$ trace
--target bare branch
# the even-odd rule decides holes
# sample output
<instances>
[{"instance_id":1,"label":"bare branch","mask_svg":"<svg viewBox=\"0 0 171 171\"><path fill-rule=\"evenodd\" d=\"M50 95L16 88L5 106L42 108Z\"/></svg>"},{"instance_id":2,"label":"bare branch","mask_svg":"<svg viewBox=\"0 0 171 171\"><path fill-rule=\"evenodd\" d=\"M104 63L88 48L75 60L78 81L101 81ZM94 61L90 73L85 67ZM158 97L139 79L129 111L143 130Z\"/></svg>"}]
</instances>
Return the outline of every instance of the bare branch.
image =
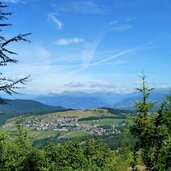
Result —
<instances>
[{"instance_id":1,"label":"bare branch","mask_svg":"<svg viewBox=\"0 0 171 171\"><path fill-rule=\"evenodd\" d=\"M18 61L10 56L11 55L18 55L17 53L12 51L5 47L8 45L12 43L19 42L19 41L30 42L27 38L31 33L27 33L25 34L19 34L16 36L9 39L6 39L5 36L1 35L0 36L0 66L5 66L9 63L17 63ZM7 78L0 73L0 91L2 91L10 95L14 94L12 93L17 93L17 89L21 88L20 84L21 85L25 84L28 79L31 76L29 76L15 80ZM5 3L1 2L0 3L0 22L1 20L0 26L0 30L1 32L3 28L9 26L13 25L8 23L3 22L4 20L8 20L8 16L12 14L12 13L2 11L7 7L8 7ZM0 98L0 102L1 104L1 100Z\"/></svg>"},{"instance_id":2,"label":"bare branch","mask_svg":"<svg viewBox=\"0 0 171 171\"><path fill-rule=\"evenodd\" d=\"M11 95L14 93L18 93L14 90L17 89L22 88L16 85L21 84L25 84L30 76L28 76L23 78L16 80L18 81L13 81L13 80L5 78L6 77L0 78L0 81L4 81L2 82L6 84L0 86L0 91L3 91L8 94Z\"/></svg>"},{"instance_id":3,"label":"bare branch","mask_svg":"<svg viewBox=\"0 0 171 171\"><path fill-rule=\"evenodd\" d=\"M10 43L14 42L25 41L30 43L30 41L24 37L28 37L26 36L31 35L31 33L26 33L28 34L20 34L8 40L1 45L1 47L3 47L9 44Z\"/></svg>"}]
</instances>

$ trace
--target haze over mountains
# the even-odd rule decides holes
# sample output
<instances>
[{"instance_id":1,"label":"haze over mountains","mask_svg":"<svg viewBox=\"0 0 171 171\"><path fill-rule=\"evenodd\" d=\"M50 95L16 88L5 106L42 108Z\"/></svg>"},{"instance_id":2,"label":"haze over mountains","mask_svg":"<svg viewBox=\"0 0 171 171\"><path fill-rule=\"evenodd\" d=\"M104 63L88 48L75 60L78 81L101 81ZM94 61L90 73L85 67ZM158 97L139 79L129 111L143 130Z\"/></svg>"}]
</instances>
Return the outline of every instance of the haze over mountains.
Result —
<instances>
[{"instance_id":1,"label":"haze over mountains","mask_svg":"<svg viewBox=\"0 0 171 171\"><path fill-rule=\"evenodd\" d=\"M131 93L123 93L103 92L96 92L92 93L78 92L65 92L60 94L49 93L49 94L36 97L35 100L39 101L46 104L56 106L56 105L65 107L66 108L82 109L86 109L102 107L106 107L122 109L130 109L133 107L133 103L141 98L139 94L135 92ZM150 100L155 101L160 101L164 100L164 99L167 94L168 90L164 89L165 90L155 90L151 95Z\"/></svg>"}]
</instances>

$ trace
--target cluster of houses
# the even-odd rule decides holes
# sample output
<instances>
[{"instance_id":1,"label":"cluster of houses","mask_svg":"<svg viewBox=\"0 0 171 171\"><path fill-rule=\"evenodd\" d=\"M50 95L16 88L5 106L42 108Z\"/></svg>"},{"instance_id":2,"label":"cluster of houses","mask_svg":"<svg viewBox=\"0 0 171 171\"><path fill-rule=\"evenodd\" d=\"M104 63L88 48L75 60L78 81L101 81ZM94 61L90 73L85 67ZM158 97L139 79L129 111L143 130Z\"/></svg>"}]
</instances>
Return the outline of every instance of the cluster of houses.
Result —
<instances>
[{"instance_id":1,"label":"cluster of houses","mask_svg":"<svg viewBox=\"0 0 171 171\"><path fill-rule=\"evenodd\" d=\"M94 125L84 124L78 124L78 118L76 117L58 117L53 120L55 121L46 121L43 119L37 118L37 117L27 121L26 121L22 123L27 127L31 129L34 129L38 131L48 130L65 131L85 131L91 134L102 135L108 135L109 133L116 134L120 133L120 132L117 128L116 129L117 125L113 125L112 128L108 129L101 128L98 124Z\"/></svg>"},{"instance_id":2,"label":"cluster of houses","mask_svg":"<svg viewBox=\"0 0 171 171\"><path fill-rule=\"evenodd\" d=\"M43 119L38 118L34 118L28 121L23 122L24 125L29 128L36 129L37 131L46 130L62 130L60 129L64 130L61 128L73 127L75 126L78 120L78 118L74 117L59 117L55 119L53 120L55 121L46 121Z\"/></svg>"},{"instance_id":3,"label":"cluster of houses","mask_svg":"<svg viewBox=\"0 0 171 171\"><path fill-rule=\"evenodd\" d=\"M90 133L90 134L93 133L97 135L107 135L112 133L115 134L121 133L120 130L116 129L114 124L112 129L108 129L100 128L99 125L94 125L80 124L81 125L77 125L77 127L73 128L73 131L86 131Z\"/></svg>"}]
</instances>

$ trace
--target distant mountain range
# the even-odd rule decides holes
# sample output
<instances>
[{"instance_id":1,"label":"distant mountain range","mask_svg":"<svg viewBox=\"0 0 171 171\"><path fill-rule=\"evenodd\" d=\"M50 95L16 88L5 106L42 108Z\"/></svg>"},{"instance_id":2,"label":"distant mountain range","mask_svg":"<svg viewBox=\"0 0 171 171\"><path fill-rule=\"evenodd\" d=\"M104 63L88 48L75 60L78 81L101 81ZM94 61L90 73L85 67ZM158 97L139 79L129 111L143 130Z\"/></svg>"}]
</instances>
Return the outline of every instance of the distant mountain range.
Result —
<instances>
[{"instance_id":1,"label":"distant mountain range","mask_svg":"<svg viewBox=\"0 0 171 171\"><path fill-rule=\"evenodd\" d=\"M5 104L0 104L0 110L1 114L0 119L0 124L3 124L7 119L18 116L22 114L43 114L53 112L59 111L63 111L66 110L62 107L57 107L44 104L41 103L33 100L25 100L21 99L23 100L7 100L7 103Z\"/></svg>"},{"instance_id":2,"label":"distant mountain range","mask_svg":"<svg viewBox=\"0 0 171 171\"><path fill-rule=\"evenodd\" d=\"M128 109L133 109L134 105L134 103L141 100L141 95L138 93L134 94L134 95L124 99L114 105L113 107L117 109L125 109L130 110ZM155 102L156 102L156 107L160 106L160 104L163 100L164 102L165 97L168 95L168 91L164 90L160 91L162 90L158 91L160 90L155 90L157 91L153 91L150 96L149 99L150 101Z\"/></svg>"},{"instance_id":3,"label":"distant mountain range","mask_svg":"<svg viewBox=\"0 0 171 171\"><path fill-rule=\"evenodd\" d=\"M39 101L45 104L56 106L63 106L64 108L83 109L88 109L92 108L105 107L123 109L132 109L133 107L133 103L141 99L141 95L140 94L136 92L130 93L123 93L103 92L96 92L92 93L80 92L64 92L60 94L50 93L46 95L42 95L35 98L33 99ZM150 100L158 102L163 101L165 97L168 93L168 89L157 89L151 93Z\"/></svg>"},{"instance_id":4,"label":"distant mountain range","mask_svg":"<svg viewBox=\"0 0 171 171\"><path fill-rule=\"evenodd\" d=\"M63 95L56 95L54 96L41 96L36 98L35 100L39 101L46 104L53 105L57 105L62 106L66 108L79 109L88 109L93 108L104 107L108 105L102 100L97 97L90 96L90 97L85 96L81 97L78 96L78 97Z\"/></svg>"},{"instance_id":5,"label":"distant mountain range","mask_svg":"<svg viewBox=\"0 0 171 171\"><path fill-rule=\"evenodd\" d=\"M113 107L115 103L119 102L124 99L128 97L128 95L126 94L121 94L105 92L96 92L92 93L80 92L64 92L60 94L54 93L50 93L46 95L39 96L33 99L39 101L46 104L56 106L56 105L61 106L65 107L63 108L82 109L88 109L102 107Z\"/></svg>"},{"instance_id":6,"label":"distant mountain range","mask_svg":"<svg viewBox=\"0 0 171 171\"><path fill-rule=\"evenodd\" d=\"M17 95L11 96L14 98L18 98L22 97L22 99L9 101L9 103L5 105L0 105L0 112L6 113L6 116L1 117L0 123L1 122L3 122L5 118L9 115L16 116L21 114L22 113L28 114L33 113L47 113L55 111L64 110L64 108L69 109L85 109L100 108L105 107L109 108L122 109L128 110L133 109L133 105L135 101L139 101L141 99L141 95L140 94L136 92L130 93L124 93L102 92L95 92L91 93L87 92L71 91L65 91L67 92L59 93L49 93L45 95L40 95L38 96L34 94L29 94ZM151 101L160 102L163 100L168 93L168 89L157 89L151 93L150 99ZM24 100L26 99L31 99L29 100ZM62 106L63 107L58 107L58 106Z\"/></svg>"}]
</instances>

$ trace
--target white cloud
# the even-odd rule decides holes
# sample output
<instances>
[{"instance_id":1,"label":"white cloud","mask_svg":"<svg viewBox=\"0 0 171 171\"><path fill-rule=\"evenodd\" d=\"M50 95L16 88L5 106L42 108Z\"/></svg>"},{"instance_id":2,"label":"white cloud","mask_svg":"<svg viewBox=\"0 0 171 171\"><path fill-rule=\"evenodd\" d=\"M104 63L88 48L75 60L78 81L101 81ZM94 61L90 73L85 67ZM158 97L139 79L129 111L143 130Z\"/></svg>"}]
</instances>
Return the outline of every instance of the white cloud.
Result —
<instances>
[{"instance_id":1,"label":"white cloud","mask_svg":"<svg viewBox=\"0 0 171 171\"><path fill-rule=\"evenodd\" d=\"M79 43L84 41L84 39L76 37L75 38L67 39L60 39L55 42L55 45L67 45L77 43Z\"/></svg>"},{"instance_id":2,"label":"white cloud","mask_svg":"<svg viewBox=\"0 0 171 171\"><path fill-rule=\"evenodd\" d=\"M54 22L57 27L58 30L60 30L63 26L62 22L57 18L57 14L53 13L49 13L48 16L51 21Z\"/></svg>"},{"instance_id":3,"label":"white cloud","mask_svg":"<svg viewBox=\"0 0 171 171\"><path fill-rule=\"evenodd\" d=\"M91 93L98 92L106 92L123 93L128 93L133 91L133 89L129 87L127 87L120 85L116 85L112 83L106 83L99 81L93 82L95 81L91 82L84 81L80 82L76 82L72 81L73 82L70 82L66 84L64 84L64 90L67 91L79 91Z\"/></svg>"},{"instance_id":4,"label":"white cloud","mask_svg":"<svg viewBox=\"0 0 171 171\"><path fill-rule=\"evenodd\" d=\"M66 87L74 88L85 87L85 85L79 82L75 82L73 81L71 82L70 82L66 84L63 85Z\"/></svg>"},{"instance_id":5,"label":"white cloud","mask_svg":"<svg viewBox=\"0 0 171 171\"><path fill-rule=\"evenodd\" d=\"M124 23L126 24L119 24L114 26L113 29L115 32L123 32L129 30L133 28L133 25L131 24Z\"/></svg>"}]
</instances>

